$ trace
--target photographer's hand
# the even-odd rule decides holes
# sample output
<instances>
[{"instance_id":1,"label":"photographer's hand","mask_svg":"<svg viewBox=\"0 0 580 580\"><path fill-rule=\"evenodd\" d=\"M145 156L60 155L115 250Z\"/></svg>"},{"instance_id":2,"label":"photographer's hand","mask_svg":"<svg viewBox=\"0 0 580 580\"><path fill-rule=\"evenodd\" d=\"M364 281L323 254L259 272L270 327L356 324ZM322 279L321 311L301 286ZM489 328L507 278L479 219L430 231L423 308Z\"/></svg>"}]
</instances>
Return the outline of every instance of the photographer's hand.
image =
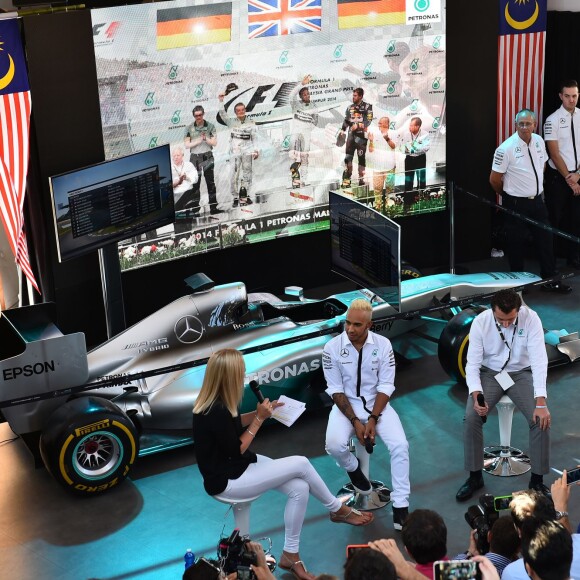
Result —
<instances>
[{"instance_id":1,"label":"photographer's hand","mask_svg":"<svg viewBox=\"0 0 580 580\"><path fill-rule=\"evenodd\" d=\"M392 562L395 567L398 578L402 580L415 580L421 578L425 578L421 573L416 570L413 564L405 559L404 556L393 539L380 539L368 543L370 548L381 552Z\"/></svg>"},{"instance_id":2,"label":"photographer's hand","mask_svg":"<svg viewBox=\"0 0 580 580\"><path fill-rule=\"evenodd\" d=\"M551 494L555 510L562 512L568 512L568 505L570 494L570 488L567 484L567 471L564 469L562 476L554 481L551 486ZM568 516L562 516L559 521L571 534L573 531Z\"/></svg>"},{"instance_id":3,"label":"photographer's hand","mask_svg":"<svg viewBox=\"0 0 580 580\"><path fill-rule=\"evenodd\" d=\"M251 564L251 569L258 580L275 580L275 576L270 571L267 565L265 553L262 545L258 542L248 541L246 545L248 550L255 553L257 558L257 565Z\"/></svg>"},{"instance_id":4,"label":"photographer's hand","mask_svg":"<svg viewBox=\"0 0 580 580\"><path fill-rule=\"evenodd\" d=\"M487 557L480 555L472 557L473 561L477 562L481 575L482 580L500 580L500 577L495 567L492 563Z\"/></svg>"},{"instance_id":5,"label":"photographer's hand","mask_svg":"<svg viewBox=\"0 0 580 580\"><path fill-rule=\"evenodd\" d=\"M473 528L470 532L470 540L468 549L467 554L472 556L470 557L472 557L480 554L477 548L477 543L476 538L477 530Z\"/></svg>"}]
</instances>

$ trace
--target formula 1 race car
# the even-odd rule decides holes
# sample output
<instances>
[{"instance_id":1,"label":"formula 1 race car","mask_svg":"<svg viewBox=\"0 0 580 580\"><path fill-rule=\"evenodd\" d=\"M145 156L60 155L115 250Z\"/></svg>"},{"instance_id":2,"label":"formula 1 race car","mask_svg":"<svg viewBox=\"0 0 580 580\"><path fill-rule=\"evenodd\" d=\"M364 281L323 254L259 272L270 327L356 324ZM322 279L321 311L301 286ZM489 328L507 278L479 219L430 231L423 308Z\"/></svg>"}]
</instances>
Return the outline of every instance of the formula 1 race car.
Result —
<instances>
[{"instance_id":1,"label":"formula 1 race car","mask_svg":"<svg viewBox=\"0 0 580 580\"><path fill-rule=\"evenodd\" d=\"M349 304L358 297L372 300L374 331L391 338L423 324L420 314L438 312L446 326L438 343L441 363L450 375L461 378L467 347L469 326L477 310L453 308L453 301L488 294L500 289L539 282L538 276L526 273L491 273L462 275L443 274L402 281L402 314L372 293L363 289L334 295L322 300L305 300L296 287L291 289L295 299L284 301L271 294L247 294L244 283L216 285L201 273L187 280L194 292L174 301L86 354L83 333L64 335L56 328L53 305L43 304L3 312L0 321L0 410L14 432L20 435L35 456L65 488L83 495L95 495L117 485L126 477L137 457L191 443L192 406L200 389L208 356L222 347L236 348L243 353L247 371L246 381L256 380L265 396L274 399L283 394L305 402L308 408L328 404L320 356L327 341L341 332ZM564 364L580 356L577 337L559 337L549 345L551 364ZM242 403L242 413L255 408L256 400L248 387Z\"/></svg>"}]
</instances>

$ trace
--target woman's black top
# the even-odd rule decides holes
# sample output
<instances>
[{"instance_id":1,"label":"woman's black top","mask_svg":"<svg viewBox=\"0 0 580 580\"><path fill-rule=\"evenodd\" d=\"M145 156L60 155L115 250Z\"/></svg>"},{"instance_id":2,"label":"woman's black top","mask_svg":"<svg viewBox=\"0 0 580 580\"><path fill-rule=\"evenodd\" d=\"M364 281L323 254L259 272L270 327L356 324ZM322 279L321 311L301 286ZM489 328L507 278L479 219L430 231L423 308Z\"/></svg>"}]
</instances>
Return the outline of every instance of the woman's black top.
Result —
<instances>
[{"instance_id":1,"label":"woman's black top","mask_svg":"<svg viewBox=\"0 0 580 580\"><path fill-rule=\"evenodd\" d=\"M242 427L240 415L234 418L220 400L216 400L210 409L202 414L193 414L193 435L195 450L198 466L202 475L206 492L210 495L219 494L225 490L229 479L236 479L240 477L250 463L255 463L257 459L255 454L247 450L241 455L240 450L240 435L246 430Z\"/></svg>"}]
</instances>

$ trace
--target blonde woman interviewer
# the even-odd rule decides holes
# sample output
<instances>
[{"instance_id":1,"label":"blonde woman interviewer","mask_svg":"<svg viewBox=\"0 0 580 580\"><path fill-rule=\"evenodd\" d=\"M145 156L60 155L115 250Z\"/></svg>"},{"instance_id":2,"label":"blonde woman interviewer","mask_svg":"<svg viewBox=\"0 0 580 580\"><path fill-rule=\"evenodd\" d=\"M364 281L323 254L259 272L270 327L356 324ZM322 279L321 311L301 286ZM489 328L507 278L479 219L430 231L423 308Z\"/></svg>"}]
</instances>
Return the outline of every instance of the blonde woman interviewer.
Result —
<instances>
[{"instance_id":1,"label":"blonde woman interviewer","mask_svg":"<svg viewBox=\"0 0 580 580\"><path fill-rule=\"evenodd\" d=\"M280 568L291 571L297 578L310 580L315 577L307 571L299 556L299 541L310 493L330 511L330 521L358 526L370 523L374 516L345 506L329 490L307 458L300 455L274 459L255 454L248 449L258 431L279 403L266 399L257 405L256 411L240 415L238 408L243 398L245 367L242 355L234 349L223 349L213 354L209 359L201 391L194 406L193 433L198 466L203 477L205 490L210 495L219 495L233 501L261 494L270 490L276 490L288 496L284 517L285 527L285 542L283 552L278 564Z\"/></svg>"}]
</instances>

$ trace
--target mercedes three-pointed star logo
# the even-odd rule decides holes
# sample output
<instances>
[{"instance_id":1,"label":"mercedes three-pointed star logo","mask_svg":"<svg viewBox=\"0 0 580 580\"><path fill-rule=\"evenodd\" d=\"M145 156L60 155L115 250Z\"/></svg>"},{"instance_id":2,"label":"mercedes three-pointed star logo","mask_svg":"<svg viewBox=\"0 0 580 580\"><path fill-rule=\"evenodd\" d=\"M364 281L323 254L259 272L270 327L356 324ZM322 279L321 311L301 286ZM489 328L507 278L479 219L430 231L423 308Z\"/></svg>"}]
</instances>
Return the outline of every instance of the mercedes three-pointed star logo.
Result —
<instances>
[{"instance_id":1,"label":"mercedes three-pointed star logo","mask_svg":"<svg viewBox=\"0 0 580 580\"><path fill-rule=\"evenodd\" d=\"M192 315L186 315L179 319L175 324L174 331L176 336L179 341L185 344L192 344L200 340L204 332L204 328L202 322L196 317Z\"/></svg>"}]
</instances>

